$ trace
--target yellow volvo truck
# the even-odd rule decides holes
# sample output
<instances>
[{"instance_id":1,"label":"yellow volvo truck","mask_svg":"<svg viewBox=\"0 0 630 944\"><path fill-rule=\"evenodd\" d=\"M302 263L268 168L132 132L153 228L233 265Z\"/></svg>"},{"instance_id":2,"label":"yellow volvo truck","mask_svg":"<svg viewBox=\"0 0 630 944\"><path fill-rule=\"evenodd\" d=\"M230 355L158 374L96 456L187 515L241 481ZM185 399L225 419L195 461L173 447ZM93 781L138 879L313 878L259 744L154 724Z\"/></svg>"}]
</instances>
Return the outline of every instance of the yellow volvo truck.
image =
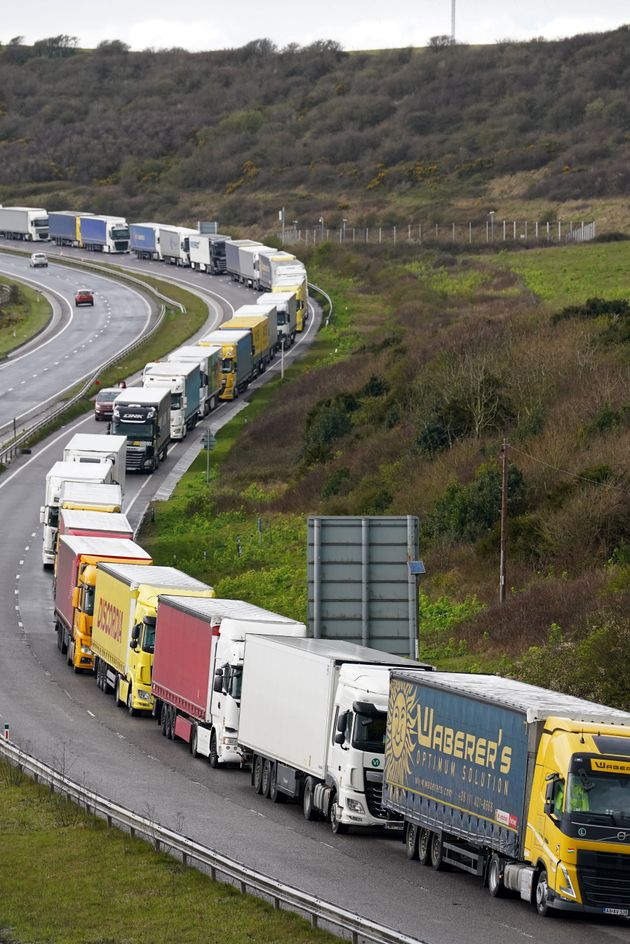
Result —
<instances>
[{"instance_id":1,"label":"yellow volvo truck","mask_svg":"<svg viewBox=\"0 0 630 944\"><path fill-rule=\"evenodd\" d=\"M93 669L92 633L97 565L104 561L148 565L152 563L151 555L128 537L114 537L103 534L97 535L93 529L89 534L63 534L59 540L55 585L54 608L55 628L59 650L66 656L68 665L72 666L75 672ZM83 516L97 513L71 512Z\"/></svg>"},{"instance_id":2,"label":"yellow volvo truck","mask_svg":"<svg viewBox=\"0 0 630 944\"><path fill-rule=\"evenodd\" d=\"M630 918L630 713L506 678L454 673L415 673L397 669L391 671L385 751L383 802L386 811L402 817L407 855L439 870L451 866L483 877L492 897L512 892L534 905L540 915L550 915L560 910Z\"/></svg>"},{"instance_id":3,"label":"yellow volvo truck","mask_svg":"<svg viewBox=\"0 0 630 944\"><path fill-rule=\"evenodd\" d=\"M159 595L180 596L214 597L214 589L172 567L100 563L97 567L92 640L97 684L103 692L113 691L117 704L125 704L130 714L152 711L153 706L151 689L156 617Z\"/></svg>"}]
</instances>

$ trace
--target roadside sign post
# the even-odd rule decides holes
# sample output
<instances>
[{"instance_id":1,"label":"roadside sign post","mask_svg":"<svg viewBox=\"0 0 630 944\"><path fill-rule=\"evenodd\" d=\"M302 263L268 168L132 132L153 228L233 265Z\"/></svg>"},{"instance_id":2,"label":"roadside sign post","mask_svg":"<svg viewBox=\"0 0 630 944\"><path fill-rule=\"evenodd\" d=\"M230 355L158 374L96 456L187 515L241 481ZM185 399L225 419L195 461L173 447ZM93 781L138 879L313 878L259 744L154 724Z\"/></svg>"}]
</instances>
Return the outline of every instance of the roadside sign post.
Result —
<instances>
[{"instance_id":1,"label":"roadside sign post","mask_svg":"<svg viewBox=\"0 0 630 944\"><path fill-rule=\"evenodd\" d=\"M216 444L216 438L214 433L212 430L208 429L202 437L202 442L206 451L206 484L209 484L210 474L210 453L214 448Z\"/></svg>"}]
</instances>

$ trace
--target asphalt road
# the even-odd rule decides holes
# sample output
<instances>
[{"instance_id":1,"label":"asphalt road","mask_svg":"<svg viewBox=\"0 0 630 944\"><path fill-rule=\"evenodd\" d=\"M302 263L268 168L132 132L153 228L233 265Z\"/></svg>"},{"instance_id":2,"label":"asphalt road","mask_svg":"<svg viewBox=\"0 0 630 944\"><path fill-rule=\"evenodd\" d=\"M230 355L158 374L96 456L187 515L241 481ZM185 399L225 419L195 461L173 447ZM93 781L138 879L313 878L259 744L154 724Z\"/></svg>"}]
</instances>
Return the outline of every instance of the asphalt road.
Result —
<instances>
[{"instance_id":1,"label":"asphalt road","mask_svg":"<svg viewBox=\"0 0 630 944\"><path fill-rule=\"evenodd\" d=\"M433 944L522 944L523 940L545 944L630 944L630 930L626 923L579 918L541 919L523 902L492 899L477 880L460 873L439 874L406 860L402 844L392 836L363 833L335 837L324 823L306 823L299 808L290 804L275 805L253 793L246 771L213 769L201 759L193 760L184 743L167 741L150 718L132 718L98 690L92 677L73 674L58 651L53 626L50 575L41 569L39 511L45 473L75 430L103 430L88 417L50 439L0 477L0 517L3 539L0 543L0 722L9 721L14 742L92 789L270 875ZM164 495L199 448L198 437L173 447L167 460L153 476L128 476L127 507L135 520L152 494ZM234 286L181 270L176 276L191 285L200 281L235 302ZM204 422L215 428L225 422L231 410L243 408L240 402L221 407ZM172 273L159 267L165 278Z\"/></svg>"}]
</instances>

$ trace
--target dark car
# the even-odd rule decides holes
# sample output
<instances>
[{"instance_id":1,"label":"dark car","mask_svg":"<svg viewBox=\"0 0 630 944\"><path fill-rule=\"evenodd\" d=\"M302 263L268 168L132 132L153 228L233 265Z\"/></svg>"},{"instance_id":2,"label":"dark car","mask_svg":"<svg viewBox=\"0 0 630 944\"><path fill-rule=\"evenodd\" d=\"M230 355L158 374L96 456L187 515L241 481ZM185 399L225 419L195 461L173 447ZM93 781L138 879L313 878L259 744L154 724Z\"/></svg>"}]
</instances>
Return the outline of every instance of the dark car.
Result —
<instances>
[{"instance_id":1,"label":"dark car","mask_svg":"<svg viewBox=\"0 0 630 944\"><path fill-rule=\"evenodd\" d=\"M95 416L95 420L111 420L112 418L114 401L120 392L120 388L103 388L98 393L94 402Z\"/></svg>"},{"instance_id":2,"label":"dark car","mask_svg":"<svg viewBox=\"0 0 630 944\"><path fill-rule=\"evenodd\" d=\"M82 305L87 305L94 306L94 300L93 291L85 289L81 289L76 292L75 297L75 307L78 307Z\"/></svg>"}]
</instances>

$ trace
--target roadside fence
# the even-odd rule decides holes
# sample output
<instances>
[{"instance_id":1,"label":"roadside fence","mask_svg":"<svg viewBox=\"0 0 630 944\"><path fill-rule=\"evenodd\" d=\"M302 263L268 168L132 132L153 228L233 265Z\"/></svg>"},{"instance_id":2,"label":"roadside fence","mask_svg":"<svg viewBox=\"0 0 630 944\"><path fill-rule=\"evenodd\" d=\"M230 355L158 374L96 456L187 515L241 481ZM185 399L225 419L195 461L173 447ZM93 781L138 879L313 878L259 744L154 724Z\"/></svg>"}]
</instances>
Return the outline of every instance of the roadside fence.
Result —
<instances>
[{"instance_id":1,"label":"roadside fence","mask_svg":"<svg viewBox=\"0 0 630 944\"><path fill-rule=\"evenodd\" d=\"M10 286L4 284L0 284L0 307L8 303L10 299L11 294L11 290Z\"/></svg>"},{"instance_id":2,"label":"roadside fence","mask_svg":"<svg viewBox=\"0 0 630 944\"><path fill-rule=\"evenodd\" d=\"M597 234L596 221L574 221L570 220L538 221L497 219L496 214L492 213L483 222L414 224L362 227L350 226L346 220L334 227L326 227L322 220L318 226L303 228L296 226L287 226L276 234L285 244L301 243L312 246L329 241L344 244L364 245L408 243L418 245L453 246L485 246L490 244L547 243L562 244L568 242L583 242L593 240Z\"/></svg>"}]
</instances>

